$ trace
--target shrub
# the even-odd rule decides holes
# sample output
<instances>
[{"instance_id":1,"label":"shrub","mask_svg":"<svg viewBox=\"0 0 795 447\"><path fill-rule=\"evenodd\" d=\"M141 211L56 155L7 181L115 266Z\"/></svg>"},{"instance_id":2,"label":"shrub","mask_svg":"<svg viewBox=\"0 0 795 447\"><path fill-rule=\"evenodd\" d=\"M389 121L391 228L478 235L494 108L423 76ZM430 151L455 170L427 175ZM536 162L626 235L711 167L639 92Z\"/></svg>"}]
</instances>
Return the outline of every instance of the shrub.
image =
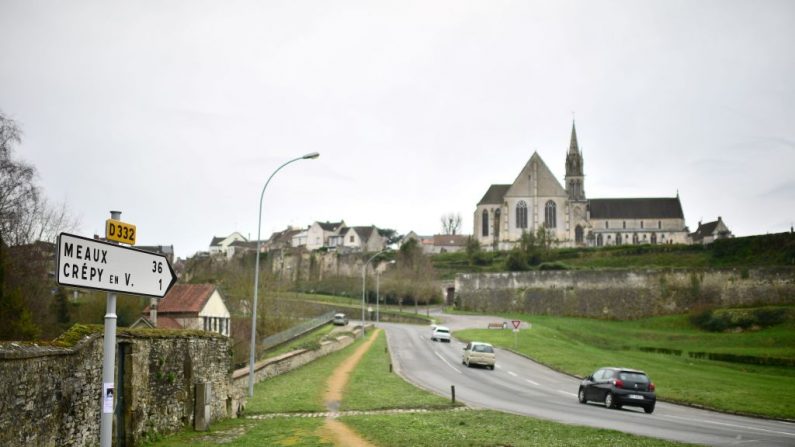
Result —
<instances>
[{"instance_id":1,"label":"shrub","mask_svg":"<svg viewBox=\"0 0 795 447\"><path fill-rule=\"evenodd\" d=\"M541 263L538 267L539 270L568 270L572 267L562 262L557 261L555 262L547 262Z\"/></svg>"}]
</instances>

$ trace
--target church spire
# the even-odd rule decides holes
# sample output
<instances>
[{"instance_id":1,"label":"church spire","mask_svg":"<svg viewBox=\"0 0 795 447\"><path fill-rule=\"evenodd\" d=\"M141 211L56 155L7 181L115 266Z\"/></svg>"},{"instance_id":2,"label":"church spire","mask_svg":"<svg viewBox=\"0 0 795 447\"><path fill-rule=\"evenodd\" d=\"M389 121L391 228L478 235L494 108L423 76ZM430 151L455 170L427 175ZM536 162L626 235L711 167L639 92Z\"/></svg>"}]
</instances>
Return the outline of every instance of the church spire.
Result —
<instances>
[{"instance_id":1,"label":"church spire","mask_svg":"<svg viewBox=\"0 0 795 447\"><path fill-rule=\"evenodd\" d=\"M579 151L577 138L576 131L575 123L576 122L572 121L572 127L570 144L569 151L571 153L578 153Z\"/></svg>"},{"instance_id":2,"label":"church spire","mask_svg":"<svg viewBox=\"0 0 795 447\"><path fill-rule=\"evenodd\" d=\"M572 130L569 150L566 159L566 174L565 178L566 188L570 199L577 201L585 201L584 185L583 158L578 146L575 123L572 120Z\"/></svg>"}]
</instances>

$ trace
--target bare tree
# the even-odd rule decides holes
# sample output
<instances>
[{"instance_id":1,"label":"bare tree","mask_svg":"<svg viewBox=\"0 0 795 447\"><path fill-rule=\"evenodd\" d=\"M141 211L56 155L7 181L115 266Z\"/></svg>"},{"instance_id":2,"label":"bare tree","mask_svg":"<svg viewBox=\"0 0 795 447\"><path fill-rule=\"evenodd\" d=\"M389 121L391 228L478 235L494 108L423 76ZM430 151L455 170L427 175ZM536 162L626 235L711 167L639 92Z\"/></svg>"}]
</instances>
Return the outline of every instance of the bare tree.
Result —
<instances>
[{"instance_id":1,"label":"bare tree","mask_svg":"<svg viewBox=\"0 0 795 447\"><path fill-rule=\"evenodd\" d=\"M441 222L442 226L443 234L450 235L455 235L460 229L462 221L461 215L458 213L452 213L452 212L441 216Z\"/></svg>"},{"instance_id":2,"label":"bare tree","mask_svg":"<svg viewBox=\"0 0 795 447\"><path fill-rule=\"evenodd\" d=\"M79 223L69 212L65 204L53 207L41 195L41 191L35 182L36 172L34 167L22 161L13 159L14 145L21 142L21 131L15 122L0 112L0 230L9 246L25 244L39 240L54 241L59 232L72 230L78 227Z\"/></svg>"}]
</instances>

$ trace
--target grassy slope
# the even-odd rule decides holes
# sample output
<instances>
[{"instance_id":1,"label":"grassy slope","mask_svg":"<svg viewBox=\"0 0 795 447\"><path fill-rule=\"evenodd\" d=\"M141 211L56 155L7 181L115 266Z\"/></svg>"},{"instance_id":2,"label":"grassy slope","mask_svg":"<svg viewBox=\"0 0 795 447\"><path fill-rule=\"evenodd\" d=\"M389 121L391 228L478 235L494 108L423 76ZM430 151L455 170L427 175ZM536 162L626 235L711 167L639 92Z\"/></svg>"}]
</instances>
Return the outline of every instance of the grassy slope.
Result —
<instances>
[{"instance_id":1,"label":"grassy slope","mask_svg":"<svg viewBox=\"0 0 795 447\"><path fill-rule=\"evenodd\" d=\"M590 446L596 445L638 447L675 446L686 445L673 442L638 436L609 430L567 425L493 411L438 412L427 414L411 414L344 417L340 419L359 432L367 434L366 438L377 445L394 447L447 446Z\"/></svg>"},{"instance_id":2,"label":"grassy slope","mask_svg":"<svg viewBox=\"0 0 795 447\"><path fill-rule=\"evenodd\" d=\"M531 446L535 445L568 446L593 445L594 441L610 446L675 446L680 444L605 430L560 424L491 411L467 411L455 413L441 411L421 414L397 414L343 417L344 421L379 446L429 446L452 445L472 446L495 445ZM235 419L212 424L210 432L194 432L190 429L145 445L151 447L211 446L221 444L235 446L273 445L278 446L326 446L331 445L319 435L324 422L323 418L277 418L268 420ZM414 408L450 408L447 400L411 386L396 375L388 373L388 355L384 352L385 338L382 334L353 372L343 398L343 407L351 409ZM247 407L247 414L259 414L271 412L324 411L321 400L329 374L357 347L358 343L289 373L262 382L255 387L255 395Z\"/></svg>"},{"instance_id":3,"label":"grassy slope","mask_svg":"<svg viewBox=\"0 0 795 447\"><path fill-rule=\"evenodd\" d=\"M448 408L452 406L449 399L443 398L419 389L408 383L395 374L389 372L390 356L385 350L387 345L385 334L381 332L379 337L361 361L356 370L352 372L341 403L341 410L354 410L400 408Z\"/></svg>"},{"instance_id":4,"label":"grassy slope","mask_svg":"<svg viewBox=\"0 0 795 447\"><path fill-rule=\"evenodd\" d=\"M543 255L541 260L545 262L559 261L574 269L597 269L604 268L615 269L638 268L717 268L721 267L748 268L767 266L795 266L795 234L789 233L776 234L744 237L718 241L707 246L693 245L629 245L580 249L554 249ZM432 264L443 279L453 279L456 273L473 272L495 272L504 271L506 253L483 253L484 265L471 265L465 252L436 255L432 257Z\"/></svg>"},{"instance_id":5,"label":"grassy slope","mask_svg":"<svg viewBox=\"0 0 795 447\"><path fill-rule=\"evenodd\" d=\"M520 331L516 350L551 367L579 376L587 375L599 367L611 365L644 369L656 384L658 396L663 399L687 403L693 403L720 410L784 418L795 418L795 390L790 385L795 379L794 368L754 366L696 359L683 356L648 353L633 350L640 346L649 346L676 349L761 355L774 352L781 357L795 357L795 325L791 322L756 332L731 334L702 332L692 328L684 316L661 317L629 322L602 321L572 318L532 316L516 314L505 314L506 319L519 319L533 323L532 329ZM455 336L463 340L484 340L499 346L514 348L514 336L512 331L476 330L456 331Z\"/></svg>"}]
</instances>

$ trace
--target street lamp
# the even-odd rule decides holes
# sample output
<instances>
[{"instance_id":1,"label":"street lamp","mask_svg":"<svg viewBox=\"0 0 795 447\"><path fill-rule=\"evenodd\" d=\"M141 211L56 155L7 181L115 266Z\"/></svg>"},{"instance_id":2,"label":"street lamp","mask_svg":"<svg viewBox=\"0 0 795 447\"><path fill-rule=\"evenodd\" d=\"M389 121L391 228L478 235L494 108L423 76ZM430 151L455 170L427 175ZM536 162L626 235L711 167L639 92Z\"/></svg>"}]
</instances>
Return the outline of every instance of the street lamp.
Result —
<instances>
[{"instance_id":1,"label":"street lamp","mask_svg":"<svg viewBox=\"0 0 795 447\"><path fill-rule=\"evenodd\" d=\"M260 234L261 226L262 204L265 190L273 177L277 172L287 165L296 161L307 159L315 159L319 157L319 152L313 152L303 156L289 160L277 168L268 178L262 190L259 203L258 227L257 236L257 242L255 268L254 287L252 314L250 351L249 372L248 384L249 392L249 397L253 396L254 376L255 348L256 346L256 319L258 292L259 262L261 238Z\"/></svg>"},{"instance_id":2,"label":"street lamp","mask_svg":"<svg viewBox=\"0 0 795 447\"><path fill-rule=\"evenodd\" d=\"M362 338L365 334L365 304L366 286L365 288L366 280L366 270L369 263L374 259L383 253L387 251L386 249L382 250L375 254L366 261L363 267L362 276L362 307L361 311L362 323Z\"/></svg>"},{"instance_id":3,"label":"street lamp","mask_svg":"<svg viewBox=\"0 0 795 447\"><path fill-rule=\"evenodd\" d=\"M380 298L379 290L380 282L380 271L376 269L376 323L379 324L380 322L380 312L379 308ZM393 259L388 262L388 264L394 264L397 262Z\"/></svg>"}]
</instances>

